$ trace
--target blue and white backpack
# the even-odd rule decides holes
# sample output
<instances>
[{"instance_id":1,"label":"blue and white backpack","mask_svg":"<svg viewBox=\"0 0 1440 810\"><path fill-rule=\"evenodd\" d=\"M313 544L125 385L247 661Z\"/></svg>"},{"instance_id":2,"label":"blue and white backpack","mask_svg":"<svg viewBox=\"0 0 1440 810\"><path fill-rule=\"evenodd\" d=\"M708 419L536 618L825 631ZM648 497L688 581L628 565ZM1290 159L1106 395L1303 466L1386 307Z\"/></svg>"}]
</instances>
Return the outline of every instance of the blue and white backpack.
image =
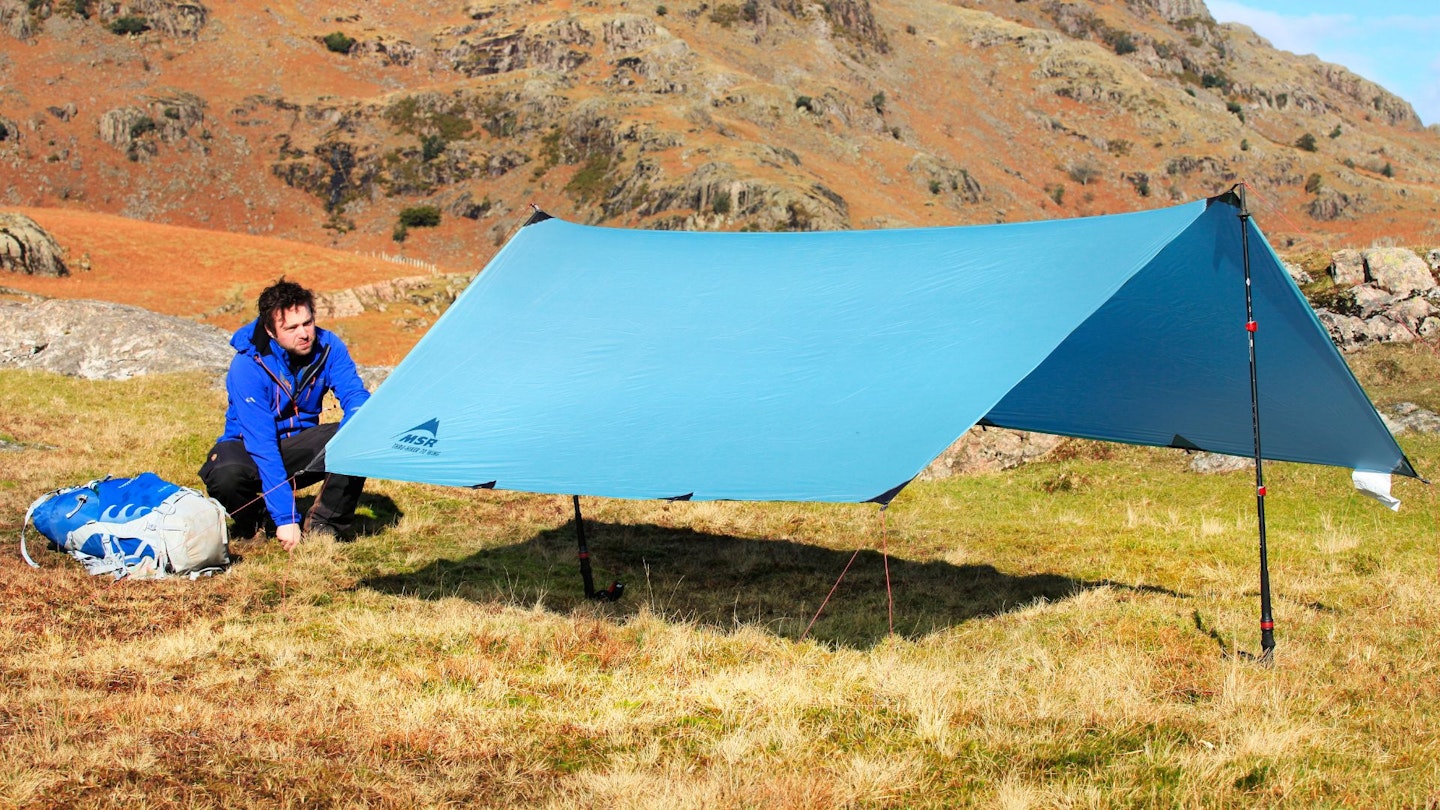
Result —
<instances>
[{"instance_id":1,"label":"blue and white backpack","mask_svg":"<svg viewBox=\"0 0 1440 810\"><path fill-rule=\"evenodd\" d=\"M28 564L38 568L25 546L24 532L30 523L59 550L67 551L95 575L110 573L119 578L155 579L179 573L195 577L220 571L229 564L226 512L218 502L195 490L170 483L147 471L133 478L101 478L80 486L56 490L34 501L27 512L20 539L22 555Z\"/></svg>"}]
</instances>

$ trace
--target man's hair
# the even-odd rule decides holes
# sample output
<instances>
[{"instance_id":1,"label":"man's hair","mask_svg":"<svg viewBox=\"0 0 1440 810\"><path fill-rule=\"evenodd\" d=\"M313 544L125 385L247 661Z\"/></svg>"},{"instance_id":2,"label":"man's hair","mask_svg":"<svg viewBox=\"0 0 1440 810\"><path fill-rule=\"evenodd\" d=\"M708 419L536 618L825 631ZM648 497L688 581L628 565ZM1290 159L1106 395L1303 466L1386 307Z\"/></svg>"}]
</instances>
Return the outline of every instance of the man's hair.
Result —
<instances>
[{"instance_id":1,"label":"man's hair","mask_svg":"<svg viewBox=\"0 0 1440 810\"><path fill-rule=\"evenodd\" d=\"M259 325L268 332L274 327L280 314L287 310L299 306L305 306L314 315L314 301L313 294L302 286L287 280L282 276L277 282L262 291L258 299L258 308Z\"/></svg>"}]
</instances>

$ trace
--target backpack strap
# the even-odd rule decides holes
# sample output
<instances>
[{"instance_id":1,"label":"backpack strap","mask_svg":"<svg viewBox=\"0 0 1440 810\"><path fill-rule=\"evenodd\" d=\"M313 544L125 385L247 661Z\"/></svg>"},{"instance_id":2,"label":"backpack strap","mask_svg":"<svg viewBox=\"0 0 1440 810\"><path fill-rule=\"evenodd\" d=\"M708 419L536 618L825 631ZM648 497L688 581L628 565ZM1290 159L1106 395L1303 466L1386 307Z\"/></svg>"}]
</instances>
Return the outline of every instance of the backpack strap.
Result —
<instances>
[{"instance_id":1,"label":"backpack strap","mask_svg":"<svg viewBox=\"0 0 1440 810\"><path fill-rule=\"evenodd\" d=\"M20 548L24 561L34 568L42 567L32 559L28 552L25 541L25 531L31 523L34 511L46 501L70 488L60 488L50 492L33 501L26 512L20 536Z\"/></svg>"},{"instance_id":2,"label":"backpack strap","mask_svg":"<svg viewBox=\"0 0 1440 810\"><path fill-rule=\"evenodd\" d=\"M22 554L22 558L33 568L41 568L30 556L26 547L25 540L25 532L31 520L34 509L39 502L38 501L27 510L20 535L20 549Z\"/></svg>"}]
</instances>

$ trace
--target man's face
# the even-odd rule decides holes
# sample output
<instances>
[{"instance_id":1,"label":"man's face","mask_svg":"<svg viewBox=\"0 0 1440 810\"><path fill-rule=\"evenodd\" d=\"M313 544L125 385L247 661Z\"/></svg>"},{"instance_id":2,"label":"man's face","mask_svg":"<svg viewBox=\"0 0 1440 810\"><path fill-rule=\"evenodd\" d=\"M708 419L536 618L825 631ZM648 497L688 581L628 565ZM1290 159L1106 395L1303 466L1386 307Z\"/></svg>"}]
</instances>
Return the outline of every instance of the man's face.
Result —
<instances>
[{"instance_id":1,"label":"man's face","mask_svg":"<svg viewBox=\"0 0 1440 810\"><path fill-rule=\"evenodd\" d=\"M281 347L294 356L301 357L309 356L313 350L315 339L315 326L313 314L309 308L302 304L277 313L271 325L267 330L271 336Z\"/></svg>"}]
</instances>

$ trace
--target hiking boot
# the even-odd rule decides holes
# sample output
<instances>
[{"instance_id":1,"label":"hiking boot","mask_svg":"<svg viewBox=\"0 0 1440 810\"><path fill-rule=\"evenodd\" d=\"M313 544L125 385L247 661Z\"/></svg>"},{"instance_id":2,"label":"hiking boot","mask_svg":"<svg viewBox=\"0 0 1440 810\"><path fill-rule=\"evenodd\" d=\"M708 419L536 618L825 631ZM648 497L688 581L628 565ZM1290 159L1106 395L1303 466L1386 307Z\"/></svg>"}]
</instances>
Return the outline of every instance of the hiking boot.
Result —
<instances>
[{"instance_id":1,"label":"hiking boot","mask_svg":"<svg viewBox=\"0 0 1440 810\"><path fill-rule=\"evenodd\" d=\"M235 520L229 531L229 539L233 541L246 541L251 540L262 533L264 528L263 523L252 520L242 519Z\"/></svg>"},{"instance_id":2,"label":"hiking boot","mask_svg":"<svg viewBox=\"0 0 1440 810\"><path fill-rule=\"evenodd\" d=\"M346 533L327 523L316 521L310 521L306 527L305 534L310 538L320 539L321 538L327 538L335 542L348 542L351 538L347 537Z\"/></svg>"}]
</instances>

